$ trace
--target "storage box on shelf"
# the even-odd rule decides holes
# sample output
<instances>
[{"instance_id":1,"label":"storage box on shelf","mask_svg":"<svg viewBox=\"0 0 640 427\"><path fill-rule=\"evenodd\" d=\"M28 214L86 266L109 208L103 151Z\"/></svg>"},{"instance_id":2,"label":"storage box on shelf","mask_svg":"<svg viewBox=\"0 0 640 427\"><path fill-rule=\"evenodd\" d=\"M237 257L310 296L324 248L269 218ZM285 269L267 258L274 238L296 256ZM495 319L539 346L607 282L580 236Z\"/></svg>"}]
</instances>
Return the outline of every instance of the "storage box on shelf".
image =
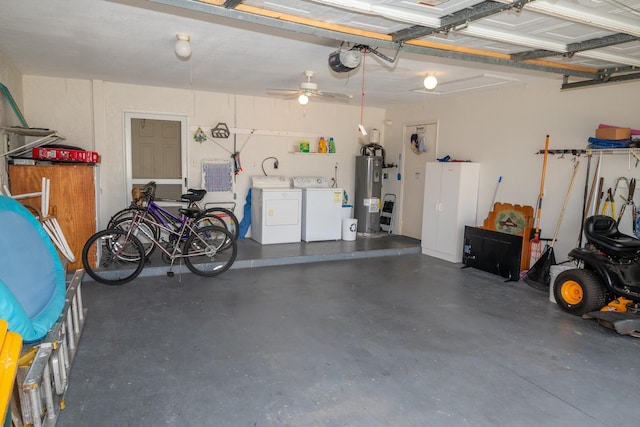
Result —
<instances>
[{"instance_id":1,"label":"storage box on shelf","mask_svg":"<svg viewBox=\"0 0 640 427\"><path fill-rule=\"evenodd\" d=\"M32 149L32 155L34 159L46 160L63 161L89 163L98 163L99 159L99 156L97 152L82 150L39 147Z\"/></svg>"},{"instance_id":2,"label":"storage box on shelf","mask_svg":"<svg viewBox=\"0 0 640 427\"><path fill-rule=\"evenodd\" d=\"M631 128L616 128L612 127L610 128L599 128L595 130L595 137L599 139L608 140L623 140L631 138Z\"/></svg>"}]
</instances>

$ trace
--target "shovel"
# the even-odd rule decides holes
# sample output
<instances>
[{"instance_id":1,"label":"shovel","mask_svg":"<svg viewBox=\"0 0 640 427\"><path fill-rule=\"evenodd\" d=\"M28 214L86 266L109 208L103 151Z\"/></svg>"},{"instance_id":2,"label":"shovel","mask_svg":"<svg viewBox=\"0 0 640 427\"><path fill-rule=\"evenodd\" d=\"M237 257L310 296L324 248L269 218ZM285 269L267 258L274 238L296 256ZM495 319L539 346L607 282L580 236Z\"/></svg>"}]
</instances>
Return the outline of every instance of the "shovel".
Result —
<instances>
[{"instance_id":1,"label":"shovel","mask_svg":"<svg viewBox=\"0 0 640 427\"><path fill-rule=\"evenodd\" d=\"M540 227L542 208L542 202L544 194L544 187L549 145L549 135L546 135L543 163L540 187L539 196L537 201L535 225L535 232L534 236L530 241L530 253L532 257L532 263L536 256L542 252L542 243L540 237Z\"/></svg>"},{"instance_id":2,"label":"shovel","mask_svg":"<svg viewBox=\"0 0 640 427\"><path fill-rule=\"evenodd\" d=\"M548 291L550 284L550 267L556 264L554 251L554 247L568 202L573 185L579 166L579 161L577 161L574 166L573 174L566 194L561 212L550 244L547 246L545 251L535 263L525 274L523 279L527 284L536 289L543 291Z\"/></svg>"}]
</instances>

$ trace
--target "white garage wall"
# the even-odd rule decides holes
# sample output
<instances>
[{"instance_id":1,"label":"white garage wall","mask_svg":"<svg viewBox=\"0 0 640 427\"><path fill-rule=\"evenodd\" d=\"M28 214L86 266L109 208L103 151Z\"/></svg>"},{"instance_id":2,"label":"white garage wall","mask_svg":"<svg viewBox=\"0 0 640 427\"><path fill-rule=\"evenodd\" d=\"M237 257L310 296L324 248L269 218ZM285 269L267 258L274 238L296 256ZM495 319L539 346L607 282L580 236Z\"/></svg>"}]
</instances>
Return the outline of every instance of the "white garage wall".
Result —
<instances>
[{"instance_id":1,"label":"white garage wall","mask_svg":"<svg viewBox=\"0 0 640 427\"><path fill-rule=\"evenodd\" d=\"M4 84L10 92L15 102L24 115L23 100L22 75L0 52L0 82ZM0 122L4 126L21 126L20 122L10 105L4 96L0 95ZM2 161L0 165L0 185L6 184L6 162ZM0 150L4 151L4 144Z\"/></svg>"},{"instance_id":2,"label":"white garage wall","mask_svg":"<svg viewBox=\"0 0 640 427\"><path fill-rule=\"evenodd\" d=\"M251 176L262 173L260 166L265 157L276 156L281 165L277 173L288 176L315 175L333 177L334 165L338 162L338 182L353 198L353 162L363 141L354 129L360 118L359 106L312 102L304 110L295 102L266 97L255 97L120 84L107 82L25 76L23 80L24 112L32 125L56 129L68 137L67 143L100 151L101 217L103 223L111 213L127 204L128 196L124 191L122 111L139 111L187 115L191 134L198 125L208 128L223 121L230 127L309 133L336 139L338 154L334 156L308 156L288 154L301 138L253 135L241 154L243 170L237 181L237 211L241 213ZM426 97L422 104L384 110L365 108L365 127L381 129L388 161L397 162L404 124L437 121L439 125L438 155L481 162L480 194L477 219L478 225L486 217L498 177L503 176L499 201L535 205L539 189L542 156L534 154L544 147L545 134L550 134L550 148L583 148L599 122L639 128L640 124L635 107L640 81L560 92L560 80L540 79L529 84L442 98ZM570 157L561 158L549 157L542 219L543 237L551 237L558 219L572 169ZM556 248L557 258L562 260L577 241L587 159L583 157ZM199 162L203 158L221 158L229 154L210 141L202 143L189 141L189 180L191 186L200 186ZM606 190L619 176L638 177L635 160L630 163L627 156L604 156L603 169ZM401 194L394 169L384 183L383 193ZM247 135L241 134L236 137L239 148L245 142ZM232 139L218 141L229 150L232 146ZM617 208L623 202L618 197Z\"/></svg>"},{"instance_id":3,"label":"white garage wall","mask_svg":"<svg viewBox=\"0 0 640 427\"><path fill-rule=\"evenodd\" d=\"M0 82L4 84L9 90L16 103L23 113L24 115L23 104L22 75L0 52ZM1 123L5 126L20 126L21 124L10 105L4 97L0 95L0 117Z\"/></svg>"},{"instance_id":4,"label":"white garage wall","mask_svg":"<svg viewBox=\"0 0 640 427\"><path fill-rule=\"evenodd\" d=\"M197 127L209 128L222 121L232 128L277 131L286 136L268 136L255 134L249 139L241 153L243 171L238 177L236 187L238 217L242 218L242 211L251 176L262 175L261 164L266 157L276 156L281 164L278 170L269 169L273 161L265 162L265 169L270 175L301 176L315 175L333 178L337 163L338 185L345 188L351 196L354 191L354 159L364 141L358 136L357 127L360 120L360 107L355 103L348 105L325 103L312 100L304 109L295 102L266 97L257 97L122 84L107 82L32 76L24 76L24 94L26 115L39 126L56 129L67 137L66 143L101 153L100 176L100 222L105 225L110 215L128 204L129 197L124 188L124 172L123 111L186 115L191 137ZM190 139L188 144L189 186L201 187L200 164L201 159L227 158L230 154L211 141L199 143ZM298 133L309 133L312 150L317 146L317 139L321 136L335 138L337 155L297 155L291 153L301 140ZM365 108L364 117L365 127L382 129L385 113L383 109ZM232 151L233 141L232 137L226 140L216 140L226 148ZM240 133L236 138L238 149L244 144L248 135Z\"/></svg>"},{"instance_id":5,"label":"white garage wall","mask_svg":"<svg viewBox=\"0 0 640 427\"><path fill-rule=\"evenodd\" d=\"M386 128L386 147L391 159L396 159L401 146L403 124L437 120L439 124L438 158L449 154L452 158L470 160L481 163L481 171L477 221L480 225L488 213L498 177L503 176L498 201L535 206L539 190L543 156L534 154L544 148L545 136L550 134L550 149L571 148L586 148L587 138L594 135L595 128L601 123L640 128L640 120L636 107L640 90L640 82L617 84L560 92L560 80L539 80L528 84L439 99L425 98L424 104L388 109L386 118L393 124ZM545 196L543 200L542 221L543 237L552 237L572 173L571 155L562 159L550 156L547 167ZM582 208L587 160L583 157L555 249L558 261L565 259L567 253L577 243ZM615 185L615 180L621 176L640 178L640 170L624 154L603 157L604 189ZM390 179L384 192L400 193L398 180ZM616 196L618 210L623 201ZM596 162L592 160L592 173Z\"/></svg>"}]
</instances>

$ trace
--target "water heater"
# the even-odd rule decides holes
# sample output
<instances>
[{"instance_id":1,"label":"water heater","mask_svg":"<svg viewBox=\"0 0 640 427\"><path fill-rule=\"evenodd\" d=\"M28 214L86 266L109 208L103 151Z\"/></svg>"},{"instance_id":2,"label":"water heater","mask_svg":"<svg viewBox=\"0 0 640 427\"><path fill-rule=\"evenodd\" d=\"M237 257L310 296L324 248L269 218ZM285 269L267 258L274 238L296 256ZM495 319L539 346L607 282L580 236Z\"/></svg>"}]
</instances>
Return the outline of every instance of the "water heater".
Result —
<instances>
[{"instance_id":1,"label":"water heater","mask_svg":"<svg viewBox=\"0 0 640 427\"><path fill-rule=\"evenodd\" d=\"M357 231L361 233L376 233L380 231L380 213L382 182L383 156L372 156L362 155L356 157L356 164L354 213L357 220Z\"/></svg>"}]
</instances>

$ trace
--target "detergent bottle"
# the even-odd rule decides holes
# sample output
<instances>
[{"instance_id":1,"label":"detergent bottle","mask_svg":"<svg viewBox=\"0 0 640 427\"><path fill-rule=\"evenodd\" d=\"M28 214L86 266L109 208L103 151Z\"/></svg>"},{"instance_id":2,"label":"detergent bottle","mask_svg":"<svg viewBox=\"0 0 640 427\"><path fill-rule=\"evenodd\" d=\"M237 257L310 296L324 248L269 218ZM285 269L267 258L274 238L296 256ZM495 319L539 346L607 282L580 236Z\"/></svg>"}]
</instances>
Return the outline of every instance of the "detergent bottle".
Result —
<instances>
[{"instance_id":1,"label":"detergent bottle","mask_svg":"<svg viewBox=\"0 0 640 427\"><path fill-rule=\"evenodd\" d=\"M331 153L336 153L336 149L333 137L331 137L329 138L328 147L328 152Z\"/></svg>"},{"instance_id":2,"label":"detergent bottle","mask_svg":"<svg viewBox=\"0 0 640 427\"><path fill-rule=\"evenodd\" d=\"M324 137L320 137L320 139L318 145L318 153L327 153L327 145L325 140Z\"/></svg>"}]
</instances>

